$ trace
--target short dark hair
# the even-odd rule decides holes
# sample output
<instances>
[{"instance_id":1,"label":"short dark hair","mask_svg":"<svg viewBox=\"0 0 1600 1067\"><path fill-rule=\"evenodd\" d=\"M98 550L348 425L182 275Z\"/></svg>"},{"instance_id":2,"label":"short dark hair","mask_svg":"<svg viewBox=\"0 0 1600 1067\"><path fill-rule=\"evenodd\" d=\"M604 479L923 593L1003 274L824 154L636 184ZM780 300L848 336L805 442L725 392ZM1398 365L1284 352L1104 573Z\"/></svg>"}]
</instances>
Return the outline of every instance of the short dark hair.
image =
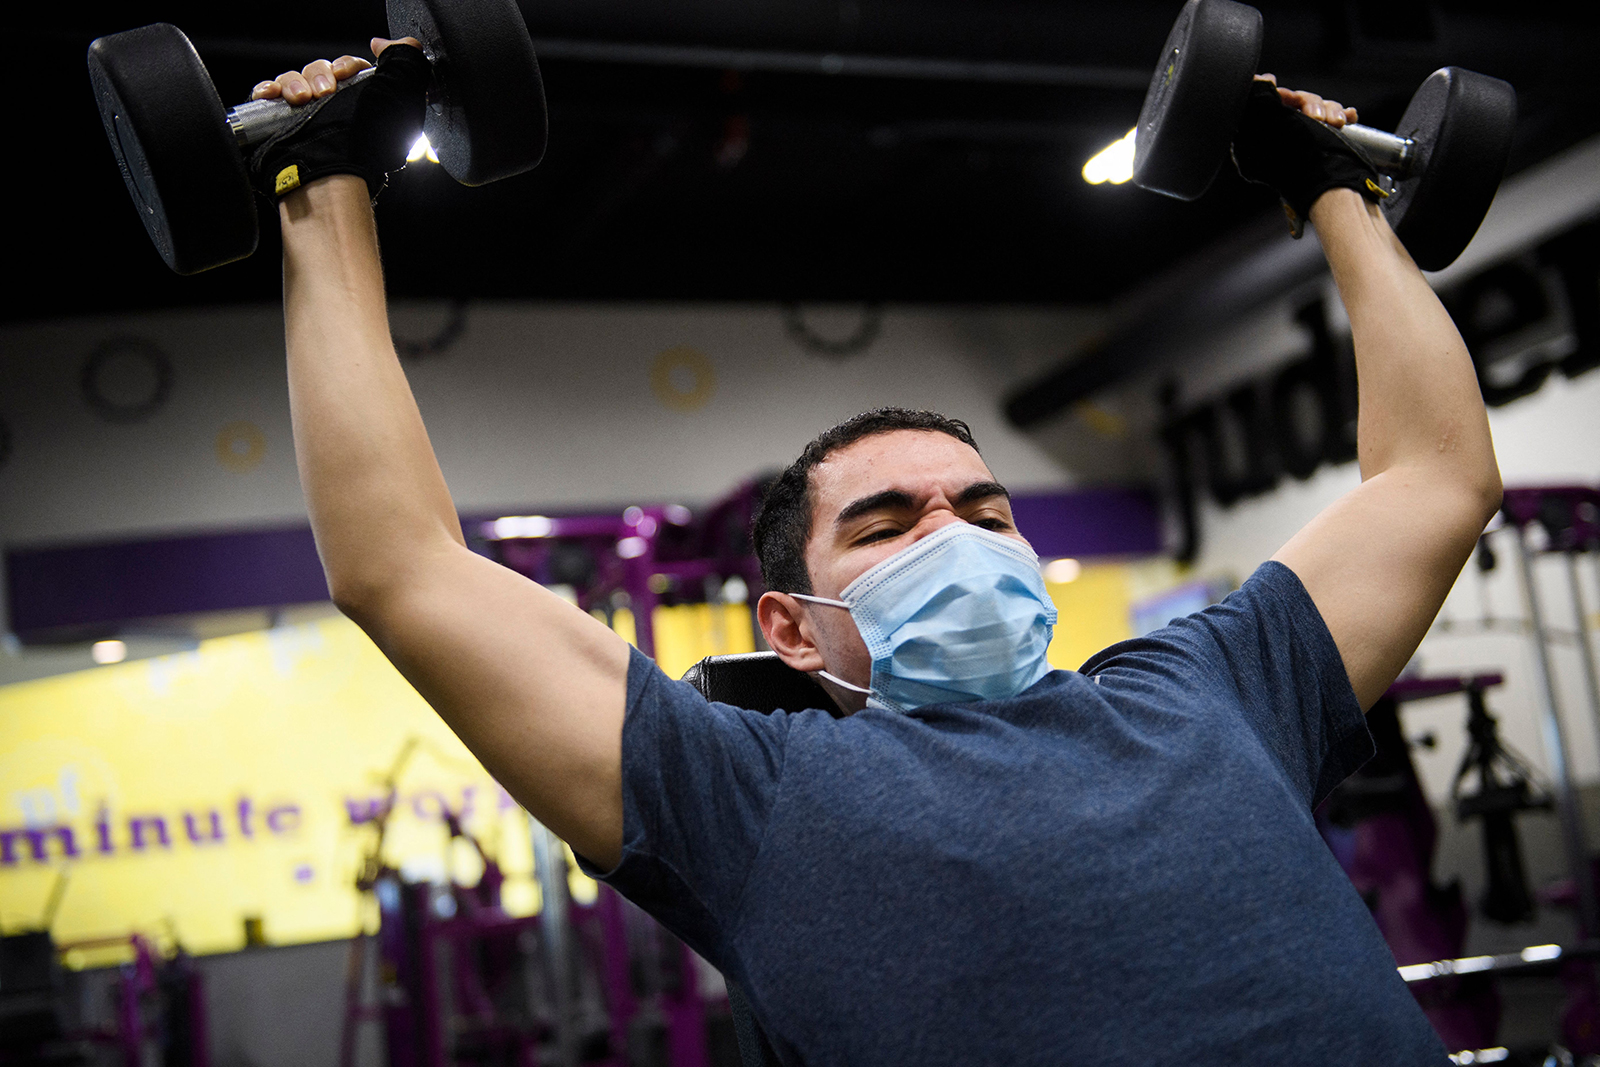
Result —
<instances>
[{"instance_id":1,"label":"short dark hair","mask_svg":"<svg viewBox=\"0 0 1600 1067\"><path fill-rule=\"evenodd\" d=\"M793 593L810 593L812 589L804 554L812 527L811 470L833 452L866 437L901 430L915 430L945 433L977 451L977 446L966 423L931 411L884 407L856 415L824 432L807 445L800 456L766 487L752 530L753 546L761 566L763 582L769 590Z\"/></svg>"}]
</instances>

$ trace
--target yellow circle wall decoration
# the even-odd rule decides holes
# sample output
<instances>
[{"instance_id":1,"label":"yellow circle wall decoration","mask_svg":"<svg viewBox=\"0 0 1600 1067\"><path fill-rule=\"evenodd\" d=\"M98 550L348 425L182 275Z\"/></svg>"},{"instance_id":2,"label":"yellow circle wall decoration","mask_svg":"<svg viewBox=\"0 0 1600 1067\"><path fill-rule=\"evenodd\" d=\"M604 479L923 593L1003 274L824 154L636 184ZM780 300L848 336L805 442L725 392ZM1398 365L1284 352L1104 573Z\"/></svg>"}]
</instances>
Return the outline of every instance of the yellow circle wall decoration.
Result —
<instances>
[{"instance_id":1,"label":"yellow circle wall decoration","mask_svg":"<svg viewBox=\"0 0 1600 1067\"><path fill-rule=\"evenodd\" d=\"M652 388L660 402L666 407L681 411L692 411L704 406L714 394L716 387L715 371L708 357L698 350L687 346L676 346L663 351L654 359L650 374Z\"/></svg>"},{"instance_id":2,"label":"yellow circle wall decoration","mask_svg":"<svg viewBox=\"0 0 1600 1067\"><path fill-rule=\"evenodd\" d=\"M266 440L263 431L253 422L241 420L227 424L218 433L215 445L218 461L227 469L236 473L247 472L258 466L265 454Z\"/></svg>"}]
</instances>

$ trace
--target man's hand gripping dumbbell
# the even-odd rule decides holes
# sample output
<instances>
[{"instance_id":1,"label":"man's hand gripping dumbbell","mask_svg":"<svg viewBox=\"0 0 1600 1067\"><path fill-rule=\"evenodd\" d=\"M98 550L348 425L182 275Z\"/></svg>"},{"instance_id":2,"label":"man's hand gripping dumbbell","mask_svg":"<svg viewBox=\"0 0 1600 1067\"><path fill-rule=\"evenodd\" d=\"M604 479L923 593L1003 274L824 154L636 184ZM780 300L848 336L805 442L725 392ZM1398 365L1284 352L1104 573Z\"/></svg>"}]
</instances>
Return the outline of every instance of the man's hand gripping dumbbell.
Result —
<instances>
[{"instance_id":1,"label":"man's hand gripping dumbbell","mask_svg":"<svg viewBox=\"0 0 1600 1067\"><path fill-rule=\"evenodd\" d=\"M1277 87L1275 76L1267 74L1255 78L1231 150L1238 173L1249 181L1267 185L1279 195L1294 238L1301 237L1312 206L1323 193L1336 188L1348 188L1375 204L1388 197L1375 167L1351 143L1331 131L1359 120L1356 110L1308 92Z\"/></svg>"},{"instance_id":2,"label":"man's hand gripping dumbbell","mask_svg":"<svg viewBox=\"0 0 1600 1067\"><path fill-rule=\"evenodd\" d=\"M374 200L391 172L404 167L408 150L422 130L431 67L416 38L374 39L371 44L378 68L371 74L355 79L374 64L349 54L332 61L317 59L298 71L291 70L255 86L251 100L280 98L303 111L299 121L254 150L248 160L252 181L258 190L278 199L319 178L337 174L353 174L364 179Z\"/></svg>"}]
</instances>

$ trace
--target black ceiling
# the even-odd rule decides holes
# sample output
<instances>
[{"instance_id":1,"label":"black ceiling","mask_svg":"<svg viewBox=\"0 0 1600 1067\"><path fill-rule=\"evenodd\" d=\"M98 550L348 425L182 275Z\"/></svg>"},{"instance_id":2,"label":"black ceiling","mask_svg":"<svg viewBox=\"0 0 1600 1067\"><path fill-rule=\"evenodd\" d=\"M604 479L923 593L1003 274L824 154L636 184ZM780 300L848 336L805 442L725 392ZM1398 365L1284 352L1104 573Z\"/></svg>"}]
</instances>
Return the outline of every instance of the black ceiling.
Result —
<instances>
[{"instance_id":1,"label":"black ceiling","mask_svg":"<svg viewBox=\"0 0 1600 1067\"><path fill-rule=\"evenodd\" d=\"M614 299L1102 302L1271 207L1269 197L1226 173L1198 203L1178 203L1129 187L1089 186L1078 175L1083 160L1134 124L1146 79L1179 4L1165 0L765 0L544 0L522 6L542 56L551 121L550 150L538 171L478 189L458 187L436 167L412 166L385 192L379 207L390 289L411 296ZM7 319L277 298L278 269L270 224L255 258L189 279L170 275L151 249L122 187L91 99L82 56L92 37L157 20L178 23L194 40L227 103L243 101L255 81L319 55L359 50L384 25L381 2L202 5L188 0L36 4L9 57L14 130L5 171L14 267ZM1499 76L1517 86L1523 114L1511 167L1515 171L1600 130L1585 72L1600 43L1600 5L1404 0L1265 4L1264 70L1358 106L1371 124L1393 123L1423 76L1448 62Z\"/></svg>"}]
</instances>

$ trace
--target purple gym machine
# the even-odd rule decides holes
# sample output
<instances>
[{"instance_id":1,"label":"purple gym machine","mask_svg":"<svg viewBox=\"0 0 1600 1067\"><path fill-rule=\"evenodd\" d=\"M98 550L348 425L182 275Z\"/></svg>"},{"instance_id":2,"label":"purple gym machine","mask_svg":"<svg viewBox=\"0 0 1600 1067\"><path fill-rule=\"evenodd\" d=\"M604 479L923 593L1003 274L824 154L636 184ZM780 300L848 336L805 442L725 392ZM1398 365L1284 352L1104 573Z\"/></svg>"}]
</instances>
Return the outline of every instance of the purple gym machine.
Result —
<instances>
[{"instance_id":1,"label":"purple gym machine","mask_svg":"<svg viewBox=\"0 0 1600 1067\"><path fill-rule=\"evenodd\" d=\"M619 609L631 610L637 647L648 656L656 655L652 618L655 607L669 604L745 602L761 588L759 564L751 551L748 533L759 499L759 483L748 481L698 515L679 505L628 507L617 516L509 516L481 523L477 531L494 559L542 584L571 588L580 608L603 616L610 623ZM544 892L546 937L557 947L559 1014L576 1022L567 1030L582 1033L581 974L570 961L595 960L609 1016L611 1048L628 1051L629 1063L657 1063L680 1067L704 1067L709 1061L706 1002L699 987L698 962L686 946L605 885L591 904L577 904L567 891L563 845L541 829L536 831L535 852Z\"/></svg>"},{"instance_id":2,"label":"purple gym machine","mask_svg":"<svg viewBox=\"0 0 1600 1067\"><path fill-rule=\"evenodd\" d=\"M137 933L57 944L50 932L68 886L69 870L59 870L37 929L0 937L0 1065L79 1063L92 1058L95 1047L111 1050L122 1067L141 1067L155 1059L167 1067L209 1067L204 985L192 959L175 941L170 955L163 955L148 937ZM127 948L132 958L118 967L109 986L111 1018L107 1025L91 1022L97 1012L83 1001L82 977L65 970L60 961L68 952Z\"/></svg>"},{"instance_id":3,"label":"purple gym machine","mask_svg":"<svg viewBox=\"0 0 1600 1067\"><path fill-rule=\"evenodd\" d=\"M56 944L47 929L0 937L0 1064L82 1063L95 1058L93 1048L109 1049L120 1067L143 1067L154 1060L166 1067L209 1067L205 998L202 978L191 957L178 948L165 957L147 937L137 934ZM114 948L131 949L132 959L118 967L109 987L112 1013L108 1024L87 1025L77 1017L83 1011L58 960L72 950L101 950Z\"/></svg>"},{"instance_id":4,"label":"purple gym machine","mask_svg":"<svg viewBox=\"0 0 1600 1067\"><path fill-rule=\"evenodd\" d=\"M1454 790L1458 818L1482 818L1486 849L1491 858L1490 887L1481 904L1486 912L1511 922L1527 917L1533 911L1511 818L1517 810L1548 807L1548 799L1524 761L1501 745L1483 699L1484 690L1502 682L1500 675L1400 679L1367 714L1377 751L1372 760L1337 788L1317 811L1318 826L1333 853L1371 909L1375 921L1401 967L1462 955L1469 917L1458 882L1440 886L1431 873L1438 828L1414 768L1397 711L1405 702L1465 693L1469 703L1468 730L1474 740L1457 773ZM1444 1043L1454 1050L1494 1045L1501 1012L1497 991L1486 975L1454 974L1412 989ZM1477 791L1463 796L1463 787L1475 776Z\"/></svg>"},{"instance_id":5,"label":"purple gym machine","mask_svg":"<svg viewBox=\"0 0 1600 1067\"><path fill-rule=\"evenodd\" d=\"M496 860L461 825L461 812L442 811L446 833L473 846L484 868L475 885L406 880L382 858L388 825L398 800L398 781L420 742L413 737L404 746L384 779L384 799L370 820L376 835L358 873L357 888L375 900L380 923L375 937L361 932L351 944L340 1050L340 1067L354 1067L360 1026L365 1021L382 1022L388 1067L440 1067L466 1063L507 1067L537 1067L547 1061L542 1052L553 1038L554 1025L546 1006L548 985L539 951L540 918L509 916L500 904L504 876ZM374 953L379 963L375 977L368 973Z\"/></svg>"},{"instance_id":6,"label":"purple gym machine","mask_svg":"<svg viewBox=\"0 0 1600 1067\"><path fill-rule=\"evenodd\" d=\"M1546 618L1544 600L1537 578L1537 562L1542 556L1562 560L1570 594L1575 640L1593 722L1600 731L1600 686L1579 575L1579 554L1600 550L1600 490L1580 485L1507 489L1502 510L1503 526L1515 551L1539 686L1542 732L1556 782L1566 848L1574 882L1577 915L1581 936L1590 937L1600 931L1593 866L1572 777L1570 751L1562 719L1551 654L1555 633ZM1480 543L1479 564L1485 571L1495 566L1490 533Z\"/></svg>"},{"instance_id":7,"label":"purple gym machine","mask_svg":"<svg viewBox=\"0 0 1600 1067\"><path fill-rule=\"evenodd\" d=\"M1318 823L1337 858L1368 901L1408 983L1446 1043L1453 1049L1482 1049L1494 1043L1501 1009L1493 978L1558 973L1567 991L1553 1063L1600 1053L1600 990L1593 961L1600 957L1595 908L1596 862L1586 842L1550 654L1557 633L1547 623L1535 565L1543 556L1562 558L1575 622L1574 639L1596 725L1600 729L1600 692L1578 567L1578 554L1600 548L1600 492L1586 486L1507 489L1501 520L1481 539L1477 564L1484 573L1496 567L1495 539L1511 536L1527 618L1509 623L1532 637L1540 704L1541 731L1551 767L1551 783L1540 782L1528 762L1501 744L1484 693L1502 681L1500 675L1398 680L1368 717L1379 750L1374 760L1335 792L1318 812ZM1575 944L1532 946L1511 954L1462 957L1468 915L1457 885L1439 886L1430 875L1437 826L1417 780L1396 711L1404 702L1453 694L1467 695L1469 744L1451 793L1458 820L1480 820L1489 881L1478 909L1493 922L1514 923L1533 917L1537 902L1572 909L1578 930ZM1529 890L1513 818L1520 812L1552 809L1559 815L1571 878L1536 895ZM1508 622L1486 617L1481 625L1492 630Z\"/></svg>"},{"instance_id":8,"label":"purple gym machine","mask_svg":"<svg viewBox=\"0 0 1600 1067\"><path fill-rule=\"evenodd\" d=\"M603 614L609 623L618 609L631 610L638 649L654 657L653 610L662 604L740 602L761 588L759 564L750 548L748 530L759 500L759 483L745 482L698 516L682 505L630 506L617 515L509 516L480 523L477 532L494 559L544 585L571 588L581 609Z\"/></svg>"},{"instance_id":9,"label":"purple gym machine","mask_svg":"<svg viewBox=\"0 0 1600 1067\"><path fill-rule=\"evenodd\" d=\"M705 1011L690 950L605 886L591 902L576 902L568 888L569 852L548 830L534 823L535 866L545 904L537 916L513 917L501 907L502 872L497 862L462 825L460 812L442 812L446 833L476 849L484 870L475 885L406 880L382 858L389 820L397 806L399 776L420 742L406 744L384 779L384 799L365 822L376 831L357 878L357 887L375 903L380 923L375 934L360 933L350 945L339 1067L355 1067L362 1024L380 1023L388 1067L548 1067L708 1067Z\"/></svg>"},{"instance_id":10,"label":"purple gym machine","mask_svg":"<svg viewBox=\"0 0 1600 1067\"><path fill-rule=\"evenodd\" d=\"M1573 908L1580 942L1588 943L1600 935L1600 905L1596 896L1597 864L1585 831L1564 728L1551 651L1559 632L1547 622L1545 602L1538 580L1541 559L1560 560L1569 594L1574 628L1569 635L1576 647L1592 722L1600 732L1600 684L1580 576L1579 556L1600 550L1600 488L1570 485L1506 489L1502 509L1503 526L1515 552L1539 687L1542 736L1552 768L1571 882L1550 893L1551 902ZM1592 960L1569 956L1562 964L1561 975L1568 992L1562 1019L1563 1040L1570 1051L1582 1055L1600 1054L1600 987ZM1495 565L1490 533L1480 541L1479 565L1487 571Z\"/></svg>"}]
</instances>

